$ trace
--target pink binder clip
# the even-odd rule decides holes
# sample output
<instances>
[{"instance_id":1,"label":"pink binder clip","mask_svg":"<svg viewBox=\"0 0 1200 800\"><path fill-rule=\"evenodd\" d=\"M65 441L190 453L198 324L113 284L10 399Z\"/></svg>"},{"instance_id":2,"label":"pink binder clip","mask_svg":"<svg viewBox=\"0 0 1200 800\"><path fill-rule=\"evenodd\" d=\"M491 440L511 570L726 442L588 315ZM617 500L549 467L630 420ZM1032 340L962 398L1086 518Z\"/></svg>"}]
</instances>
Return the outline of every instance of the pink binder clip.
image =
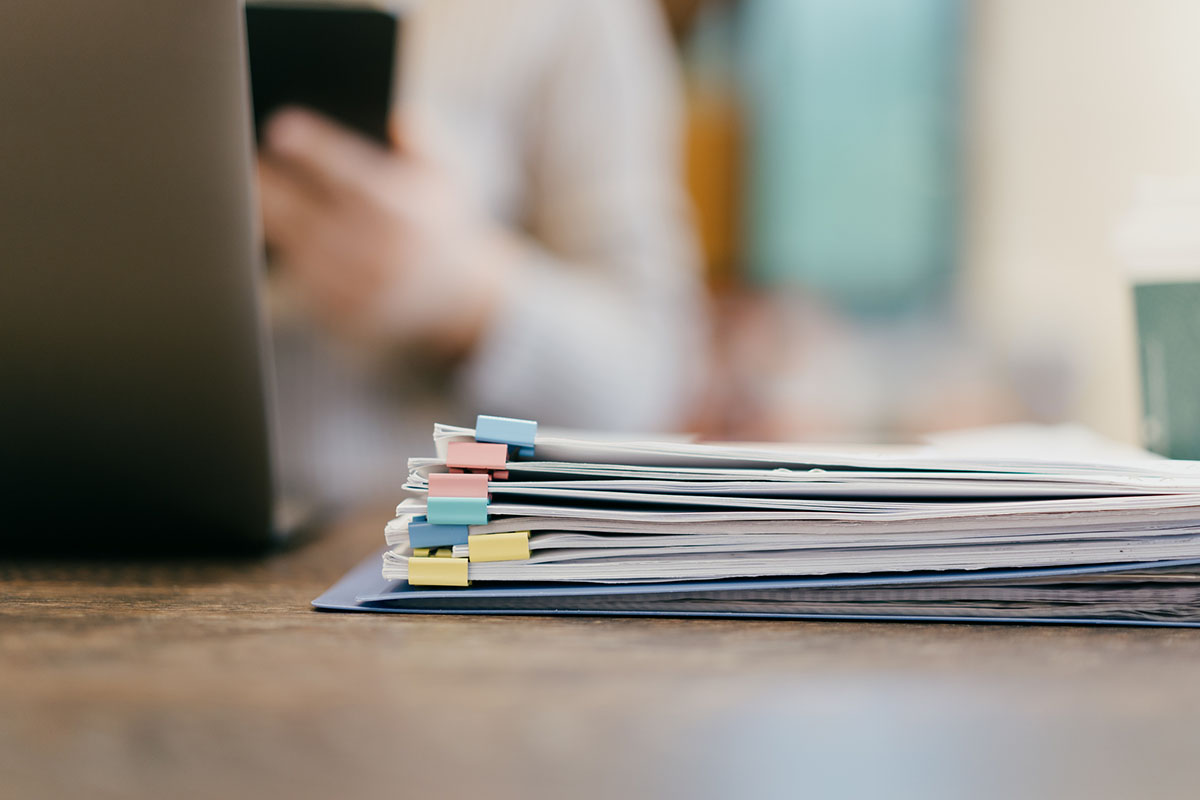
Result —
<instances>
[{"instance_id":1,"label":"pink binder clip","mask_svg":"<svg viewBox=\"0 0 1200 800\"><path fill-rule=\"evenodd\" d=\"M497 479L505 479L509 476L506 469L507 457L507 446L503 444L470 442L451 442L447 448L446 464L451 473L472 473L487 472Z\"/></svg>"},{"instance_id":2,"label":"pink binder clip","mask_svg":"<svg viewBox=\"0 0 1200 800\"><path fill-rule=\"evenodd\" d=\"M488 488L489 476L485 473L431 473L428 478L428 496L433 497L452 497L485 498L489 497Z\"/></svg>"}]
</instances>

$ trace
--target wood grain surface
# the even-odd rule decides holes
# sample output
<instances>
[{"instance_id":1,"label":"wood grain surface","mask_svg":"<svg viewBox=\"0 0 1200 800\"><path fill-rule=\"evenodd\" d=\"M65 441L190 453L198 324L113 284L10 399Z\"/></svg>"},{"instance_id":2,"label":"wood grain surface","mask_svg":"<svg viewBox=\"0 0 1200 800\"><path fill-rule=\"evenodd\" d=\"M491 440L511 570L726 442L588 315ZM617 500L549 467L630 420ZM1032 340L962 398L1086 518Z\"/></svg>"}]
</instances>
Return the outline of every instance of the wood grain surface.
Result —
<instances>
[{"instance_id":1,"label":"wood grain surface","mask_svg":"<svg viewBox=\"0 0 1200 800\"><path fill-rule=\"evenodd\" d=\"M344 519L315 541L265 558L230 561L22 561L0 565L0 797L172 798L231 797L880 797L1195 797L1200 729L1200 631L1118 628L624 619L421 617L313 612L310 600L380 544L388 509L378 507Z\"/></svg>"}]
</instances>

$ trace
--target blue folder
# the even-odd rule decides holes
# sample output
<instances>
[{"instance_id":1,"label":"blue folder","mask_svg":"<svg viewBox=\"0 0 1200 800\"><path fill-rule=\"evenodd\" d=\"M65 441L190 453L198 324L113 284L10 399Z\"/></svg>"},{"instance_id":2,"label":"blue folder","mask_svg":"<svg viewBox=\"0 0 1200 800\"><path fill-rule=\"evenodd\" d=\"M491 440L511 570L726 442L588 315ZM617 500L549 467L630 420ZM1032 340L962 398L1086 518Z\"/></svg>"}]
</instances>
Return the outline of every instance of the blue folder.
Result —
<instances>
[{"instance_id":1,"label":"blue folder","mask_svg":"<svg viewBox=\"0 0 1200 800\"><path fill-rule=\"evenodd\" d=\"M755 579L639 584L497 584L448 589L410 586L405 582L381 578L381 551L363 561L312 603L318 610L426 614L575 615L604 616L736 617L756 618L1084 624L1200 627L1200 582L1196 578L1200 560L1145 562L1068 567L808 577L789 579ZM1041 597L1047 587L1064 587L1105 597L1105 591L1146 592L1156 598L1152 608L1134 603L1118 611L1090 614L1086 602L1062 603L1063 614L1022 615L1002 612L955 613L954 601L929 602L929 613L912 613L910 603L896 606L906 610L889 613L887 600L872 600L873 590L910 590L908 596L936 595L946 589L972 591L981 587L1028 588ZM857 605L877 603L872 613L839 613L837 605L846 605L847 590L860 590ZM799 610L822 604L829 607L823 611ZM1177 586L1170 582L1174 574L1181 575Z\"/></svg>"}]
</instances>

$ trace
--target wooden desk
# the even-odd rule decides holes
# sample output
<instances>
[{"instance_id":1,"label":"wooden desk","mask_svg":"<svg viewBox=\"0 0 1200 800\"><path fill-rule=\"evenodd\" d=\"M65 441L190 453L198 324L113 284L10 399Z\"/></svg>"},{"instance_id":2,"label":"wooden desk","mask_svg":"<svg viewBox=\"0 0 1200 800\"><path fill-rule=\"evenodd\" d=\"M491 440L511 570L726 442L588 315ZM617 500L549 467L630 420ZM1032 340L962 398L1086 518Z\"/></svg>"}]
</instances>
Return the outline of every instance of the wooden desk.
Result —
<instances>
[{"instance_id":1,"label":"wooden desk","mask_svg":"<svg viewBox=\"0 0 1200 800\"><path fill-rule=\"evenodd\" d=\"M185 563L14 563L0 569L0 797L292 797L549 797L669 795L673 797L798 796L806 791L844 797L1196 796L1200 710L1200 631L955 625L521 618L418 617L313 613L308 602L380 542L386 508L345 520L320 540L261 561Z\"/></svg>"}]
</instances>

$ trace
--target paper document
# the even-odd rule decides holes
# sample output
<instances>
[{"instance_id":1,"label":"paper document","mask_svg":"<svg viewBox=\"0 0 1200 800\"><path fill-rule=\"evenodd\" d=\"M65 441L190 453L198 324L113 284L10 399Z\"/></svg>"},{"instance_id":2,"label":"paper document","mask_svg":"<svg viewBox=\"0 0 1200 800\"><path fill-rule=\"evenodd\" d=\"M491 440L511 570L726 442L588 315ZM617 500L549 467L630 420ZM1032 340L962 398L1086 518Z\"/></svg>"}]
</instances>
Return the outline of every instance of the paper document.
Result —
<instances>
[{"instance_id":1,"label":"paper document","mask_svg":"<svg viewBox=\"0 0 1200 800\"><path fill-rule=\"evenodd\" d=\"M1200 463L1165 460L1072 428L1019 427L944 436L910 447L844 447L644 440L537 431L535 423L482 417L490 432L477 440L476 430L438 424L432 433L436 456L411 459L403 498L383 533L388 546L372 580L383 582L354 602L374 610L468 610L531 613L551 608L574 613L653 613L1113 620L1200 623L1200 578L1190 565L1200 563ZM506 441L503 430L519 431L520 440Z\"/></svg>"}]
</instances>

